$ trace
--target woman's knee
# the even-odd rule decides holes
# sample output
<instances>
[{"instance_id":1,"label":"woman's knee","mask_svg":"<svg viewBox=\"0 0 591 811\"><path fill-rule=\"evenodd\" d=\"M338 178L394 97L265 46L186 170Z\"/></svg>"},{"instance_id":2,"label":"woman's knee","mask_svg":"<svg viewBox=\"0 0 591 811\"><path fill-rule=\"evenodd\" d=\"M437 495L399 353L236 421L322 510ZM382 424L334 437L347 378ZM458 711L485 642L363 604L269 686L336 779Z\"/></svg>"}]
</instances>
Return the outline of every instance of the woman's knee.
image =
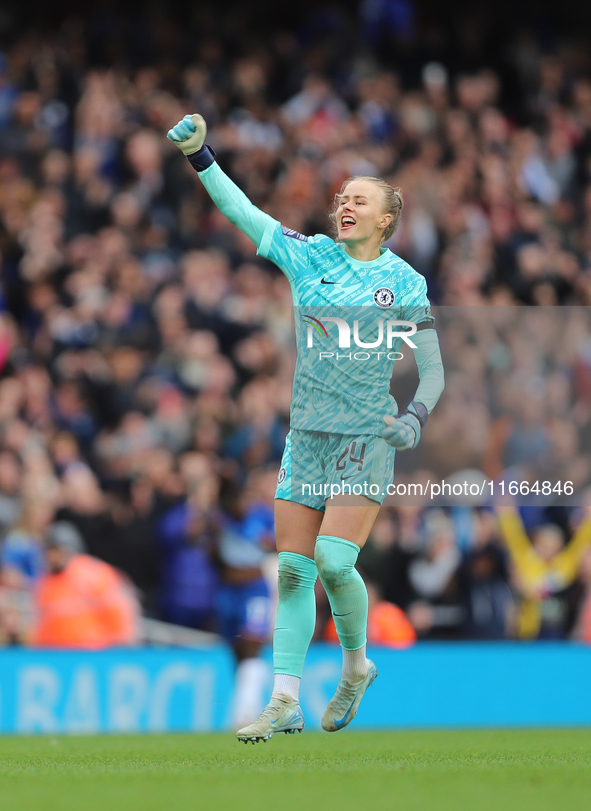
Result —
<instances>
[{"instance_id":1,"label":"woman's knee","mask_svg":"<svg viewBox=\"0 0 591 811\"><path fill-rule=\"evenodd\" d=\"M289 562L280 561L278 573L278 587L279 595L284 598L292 595L303 587L303 580L302 573L296 566Z\"/></svg>"},{"instance_id":2,"label":"woman's knee","mask_svg":"<svg viewBox=\"0 0 591 811\"><path fill-rule=\"evenodd\" d=\"M315 550L315 561L320 578L325 588L330 591L337 589L349 580L354 569L354 563L346 562L336 559L333 546L327 542L321 540L317 542Z\"/></svg>"},{"instance_id":3,"label":"woman's knee","mask_svg":"<svg viewBox=\"0 0 591 811\"><path fill-rule=\"evenodd\" d=\"M283 599L288 599L305 589L314 589L317 576L317 571L316 566L313 560L297 553L283 552L279 556L278 583L279 596Z\"/></svg>"}]
</instances>

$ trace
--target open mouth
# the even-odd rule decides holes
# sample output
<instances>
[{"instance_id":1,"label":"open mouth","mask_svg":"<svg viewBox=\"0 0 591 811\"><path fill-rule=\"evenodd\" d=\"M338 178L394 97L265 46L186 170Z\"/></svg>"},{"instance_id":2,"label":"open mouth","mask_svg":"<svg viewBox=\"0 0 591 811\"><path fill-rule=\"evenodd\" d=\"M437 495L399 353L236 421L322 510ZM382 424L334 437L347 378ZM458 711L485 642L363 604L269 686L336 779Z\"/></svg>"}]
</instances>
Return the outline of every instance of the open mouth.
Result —
<instances>
[{"instance_id":1,"label":"open mouth","mask_svg":"<svg viewBox=\"0 0 591 811\"><path fill-rule=\"evenodd\" d=\"M348 215L344 215L341 219L341 230L346 230L354 226L355 226L356 222L353 217Z\"/></svg>"}]
</instances>

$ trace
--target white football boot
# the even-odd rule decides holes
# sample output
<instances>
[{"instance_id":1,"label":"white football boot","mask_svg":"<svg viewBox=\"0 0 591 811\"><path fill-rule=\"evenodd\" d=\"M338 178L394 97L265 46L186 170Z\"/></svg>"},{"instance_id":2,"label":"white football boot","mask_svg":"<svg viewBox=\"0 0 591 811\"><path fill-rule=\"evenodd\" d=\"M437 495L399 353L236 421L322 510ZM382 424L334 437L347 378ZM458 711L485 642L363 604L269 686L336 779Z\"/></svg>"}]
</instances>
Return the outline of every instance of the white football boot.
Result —
<instances>
[{"instance_id":1,"label":"white football boot","mask_svg":"<svg viewBox=\"0 0 591 811\"><path fill-rule=\"evenodd\" d=\"M261 740L266 741L271 738L274 733L281 732L292 734L296 731L301 732L304 727L304 716L298 701L286 701L276 698L271 698L270 702L255 722L238 730L235 735L240 741L256 743Z\"/></svg>"},{"instance_id":2,"label":"white football boot","mask_svg":"<svg viewBox=\"0 0 591 811\"><path fill-rule=\"evenodd\" d=\"M357 713L360 702L367 689L377 677L377 670L375 664L368 659L368 672L366 677L360 682L352 684L343 679L340 680L335 694L327 706L322 719L322 728L327 731L332 732L342 729L350 723Z\"/></svg>"}]
</instances>

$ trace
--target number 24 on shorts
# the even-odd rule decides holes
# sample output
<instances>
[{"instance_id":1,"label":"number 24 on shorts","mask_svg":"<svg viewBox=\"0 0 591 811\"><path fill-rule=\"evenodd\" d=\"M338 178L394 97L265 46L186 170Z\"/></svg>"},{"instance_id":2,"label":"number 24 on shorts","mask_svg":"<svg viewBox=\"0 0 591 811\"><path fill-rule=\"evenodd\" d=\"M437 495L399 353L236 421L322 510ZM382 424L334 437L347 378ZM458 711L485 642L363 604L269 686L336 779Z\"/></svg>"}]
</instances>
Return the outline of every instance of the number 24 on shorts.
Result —
<instances>
[{"instance_id":1,"label":"number 24 on shorts","mask_svg":"<svg viewBox=\"0 0 591 811\"><path fill-rule=\"evenodd\" d=\"M358 471L362 471L367 444L366 442L360 443L359 456L355 457L358 442L354 441L344 448L336 463L336 470L341 471L345 469L348 461L358 465Z\"/></svg>"}]
</instances>

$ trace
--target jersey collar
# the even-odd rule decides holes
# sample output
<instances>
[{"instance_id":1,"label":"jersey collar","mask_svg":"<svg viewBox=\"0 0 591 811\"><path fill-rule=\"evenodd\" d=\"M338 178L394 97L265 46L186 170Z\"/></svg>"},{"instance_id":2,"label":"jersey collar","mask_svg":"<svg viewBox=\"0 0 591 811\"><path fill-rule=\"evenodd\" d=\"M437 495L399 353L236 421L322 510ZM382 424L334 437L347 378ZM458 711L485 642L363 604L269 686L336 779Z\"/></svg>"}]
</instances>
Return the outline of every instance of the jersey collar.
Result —
<instances>
[{"instance_id":1,"label":"jersey collar","mask_svg":"<svg viewBox=\"0 0 591 811\"><path fill-rule=\"evenodd\" d=\"M365 270L381 268L389 262L393 255L391 251L387 248L383 247L380 248L380 257L374 260L366 261L356 260L346 252L344 243L337 243L338 247L344 255L344 258L356 269L365 269Z\"/></svg>"}]
</instances>

